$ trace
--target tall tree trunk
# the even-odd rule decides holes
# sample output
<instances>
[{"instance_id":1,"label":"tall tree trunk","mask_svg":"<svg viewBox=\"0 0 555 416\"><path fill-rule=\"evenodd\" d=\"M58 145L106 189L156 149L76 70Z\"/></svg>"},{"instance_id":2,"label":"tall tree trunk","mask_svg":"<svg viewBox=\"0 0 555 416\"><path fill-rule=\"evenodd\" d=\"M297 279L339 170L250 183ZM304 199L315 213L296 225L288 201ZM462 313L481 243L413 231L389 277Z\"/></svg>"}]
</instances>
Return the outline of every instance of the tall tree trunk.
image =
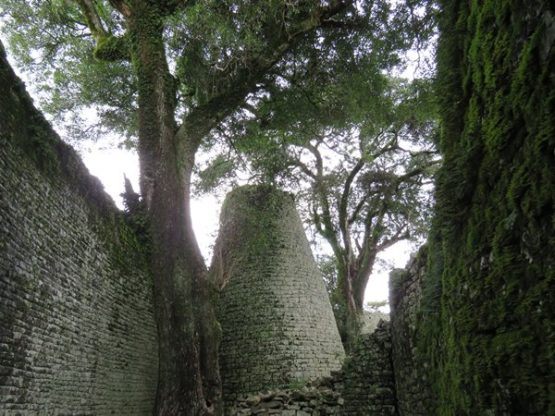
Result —
<instances>
[{"instance_id":1,"label":"tall tree trunk","mask_svg":"<svg viewBox=\"0 0 555 416\"><path fill-rule=\"evenodd\" d=\"M347 308L345 318L345 345L346 351L351 352L353 349L357 341L361 331L362 325L362 319L363 309L361 304L360 307L357 301L358 295L355 291L355 280L357 276L356 271L350 269L347 273L347 277L344 288Z\"/></svg>"},{"instance_id":2,"label":"tall tree trunk","mask_svg":"<svg viewBox=\"0 0 555 416\"><path fill-rule=\"evenodd\" d=\"M190 211L190 183L196 147L187 143L187 137L178 136L175 120L175 88L167 66L162 36L163 24L161 15L152 3L137 0L127 21L131 40L132 57L139 88L139 151L141 166L141 190L149 212L152 243L152 267L154 278L155 300L159 340L159 383L155 415L201 415L219 413L221 399L217 355L219 331L210 299L206 268L193 232ZM203 386L203 373L207 375Z\"/></svg>"},{"instance_id":3,"label":"tall tree trunk","mask_svg":"<svg viewBox=\"0 0 555 416\"><path fill-rule=\"evenodd\" d=\"M338 272L338 279L337 286L332 297L334 305L334 309L339 332L345 349L348 354L353 348L360 333L362 309L357 307L356 296L353 290L353 277L350 273L349 266L347 264L339 266Z\"/></svg>"},{"instance_id":4,"label":"tall tree trunk","mask_svg":"<svg viewBox=\"0 0 555 416\"><path fill-rule=\"evenodd\" d=\"M355 345L363 327L364 311L364 300L365 290L372 270L369 266L374 264L375 258L375 254L369 254L368 263L365 263L361 269L355 260L338 265L338 284L334 296L334 302L336 305L336 318L338 321L338 326L345 350L349 353Z\"/></svg>"}]
</instances>

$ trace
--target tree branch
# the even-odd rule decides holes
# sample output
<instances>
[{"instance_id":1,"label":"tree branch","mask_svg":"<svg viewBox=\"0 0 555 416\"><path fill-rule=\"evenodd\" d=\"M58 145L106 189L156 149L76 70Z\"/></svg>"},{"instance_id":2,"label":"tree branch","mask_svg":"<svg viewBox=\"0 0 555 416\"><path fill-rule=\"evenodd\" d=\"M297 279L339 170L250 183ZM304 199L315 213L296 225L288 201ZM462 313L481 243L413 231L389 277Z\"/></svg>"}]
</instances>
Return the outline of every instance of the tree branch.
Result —
<instances>
[{"instance_id":1,"label":"tree branch","mask_svg":"<svg viewBox=\"0 0 555 416\"><path fill-rule=\"evenodd\" d=\"M127 4L125 0L109 0L109 3L125 17L127 18L131 16L131 9L129 5Z\"/></svg>"},{"instance_id":2,"label":"tree branch","mask_svg":"<svg viewBox=\"0 0 555 416\"><path fill-rule=\"evenodd\" d=\"M99 38L106 37L110 36L110 34L105 28L99 15L93 0L76 0L86 20L87 25L89 28L94 38L98 40Z\"/></svg>"},{"instance_id":3,"label":"tree branch","mask_svg":"<svg viewBox=\"0 0 555 416\"><path fill-rule=\"evenodd\" d=\"M227 86L223 91L219 91L208 99L207 102L191 109L190 113L186 117L180 128L179 136L184 137L186 136L198 143L220 122L235 111L248 94L253 91L272 67L281 59L283 55L295 45L303 35L312 31L321 25L324 20L328 19L346 8L348 4L352 3L352 0L332 0L328 6L319 9L315 16L312 16L297 24L298 29L293 33L289 33L282 29L277 36L272 32L273 40L263 52L241 62L239 67L229 68L226 74L218 73L218 78L223 80L220 85Z\"/></svg>"},{"instance_id":4,"label":"tree branch","mask_svg":"<svg viewBox=\"0 0 555 416\"><path fill-rule=\"evenodd\" d=\"M349 221L347 209L348 207L348 202L351 192L351 185L355 178L362 169L365 163L361 158L359 160L347 177L343 189L338 209L339 220L339 224L343 240L345 250L349 258L352 254Z\"/></svg>"},{"instance_id":5,"label":"tree branch","mask_svg":"<svg viewBox=\"0 0 555 416\"><path fill-rule=\"evenodd\" d=\"M397 181L397 187L402 183L416 176L426 174L425 169L434 165L441 163L441 161L440 160L436 160L424 166L420 166L398 177L397 178L396 183Z\"/></svg>"},{"instance_id":6,"label":"tree branch","mask_svg":"<svg viewBox=\"0 0 555 416\"><path fill-rule=\"evenodd\" d=\"M349 226L353 224L357 219L367 200L370 195L367 191L356 206L348 220L348 224Z\"/></svg>"},{"instance_id":7,"label":"tree branch","mask_svg":"<svg viewBox=\"0 0 555 416\"><path fill-rule=\"evenodd\" d=\"M394 235L386 239L375 247L378 252L386 249L392 246L398 242L406 239L410 238L410 233L405 224L404 226L400 227Z\"/></svg>"},{"instance_id":8,"label":"tree branch","mask_svg":"<svg viewBox=\"0 0 555 416\"><path fill-rule=\"evenodd\" d=\"M387 210L387 205L384 202L376 214L373 210L368 210L365 220L365 226L362 247L357 258L357 263L360 268L364 269L366 263L372 263L366 266L366 268L372 266L373 261L368 261L372 258L371 254L376 252L376 248L380 234L379 229L382 226L383 220ZM377 218L373 227L372 226L372 219Z\"/></svg>"},{"instance_id":9,"label":"tree branch","mask_svg":"<svg viewBox=\"0 0 555 416\"><path fill-rule=\"evenodd\" d=\"M313 154L316 160L316 173L314 180L313 188L316 195L321 206L322 214L318 214L314 207L313 212L318 216L318 220L320 223L319 232L328 242L332 248L337 259L343 259L344 251L338 239L337 232L333 224L333 220L327 193L324 185L323 160L321 155L317 147L309 143L303 146Z\"/></svg>"},{"instance_id":10,"label":"tree branch","mask_svg":"<svg viewBox=\"0 0 555 416\"><path fill-rule=\"evenodd\" d=\"M292 165L300 168L302 172L314 180L318 179L317 178L316 174L315 174L303 163L300 160L296 159L292 159Z\"/></svg>"}]
</instances>

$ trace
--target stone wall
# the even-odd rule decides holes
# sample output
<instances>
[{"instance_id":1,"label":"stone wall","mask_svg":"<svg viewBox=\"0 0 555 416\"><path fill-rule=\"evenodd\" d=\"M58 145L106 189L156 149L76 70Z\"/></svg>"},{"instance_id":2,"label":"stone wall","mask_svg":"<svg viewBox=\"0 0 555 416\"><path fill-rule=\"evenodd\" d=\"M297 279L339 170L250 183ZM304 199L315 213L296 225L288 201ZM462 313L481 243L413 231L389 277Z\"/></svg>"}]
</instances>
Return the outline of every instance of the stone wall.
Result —
<instances>
[{"instance_id":1,"label":"stone wall","mask_svg":"<svg viewBox=\"0 0 555 416\"><path fill-rule=\"evenodd\" d=\"M429 383L424 366L420 360L422 354L418 355L418 334L417 329L421 312L422 288L422 281L426 273L427 259L427 247L423 246L415 257L410 260L406 269L393 271L390 276L390 291L392 355L395 377L398 411L400 416L426 416L433 414L430 409L431 395Z\"/></svg>"},{"instance_id":2,"label":"stone wall","mask_svg":"<svg viewBox=\"0 0 555 416\"><path fill-rule=\"evenodd\" d=\"M397 416L394 375L391 359L391 335L389 322L381 321L374 332L362 335L351 357L347 359L341 371L332 373L331 377L320 378L302 387L269 391L238 398L226 413L229 416L273 415L304 416L341 415L350 416Z\"/></svg>"},{"instance_id":3,"label":"stone wall","mask_svg":"<svg viewBox=\"0 0 555 416\"><path fill-rule=\"evenodd\" d=\"M555 8L552 0L513 1L484 0L480 1L442 0L441 27L437 73L442 124L440 142L443 164L437 175L435 216L429 239L429 267L423 289L422 308L433 313L423 314L418 333L425 350L437 403L436 415L555 415Z\"/></svg>"},{"instance_id":4,"label":"stone wall","mask_svg":"<svg viewBox=\"0 0 555 416\"><path fill-rule=\"evenodd\" d=\"M7 63L3 49L0 43L0 415L60 414L89 415L148 415L152 412L157 382L157 343L152 301L152 283L146 267L144 252L96 178L91 177L74 151L60 140L38 111Z\"/></svg>"},{"instance_id":5,"label":"stone wall","mask_svg":"<svg viewBox=\"0 0 555 416\"><path fill-rule=\"evenodd\" d=\"M343 415L356 416L397 416L396 403L395 383L391 352L391 336L390 323L386 321L380 321L375 331L369 334L361 335L351 357L348 358L343 369L344 385L342 395L344 402Z\"/></svg>"},{"instance_id":6,"label":"stone wall","mask_svg":"<svg viewBox=\"0 0 555 416\"><path fill-rule=\"evenodd\" d=\"M314 416L341 415L344 401L341 396L342 386L341 378L338 380L334 378L328 378L321 380L314 384L295 389L274 390L251 395L244 397L240 397L226 413L227 416L281 415L282 416Z\"/></svg>"},{"instance_id":7,"label":"stone wall","mask_svg":"<svg viewBox=\"0 0 555 416\"><path fill-rule=\"evenodd\" d=\"M341 367L344 353L327 293L320 273L314 260L298 214L292 196L268 186L249 186L239 188L228 195L222 210L220 236L216 244L212 274L222 288L219 317L223 330L221 349L221 368L225 398L229 401L241 394L258 392L268 388L283 387L327 375Z\"/></svg>"}]
</instances>

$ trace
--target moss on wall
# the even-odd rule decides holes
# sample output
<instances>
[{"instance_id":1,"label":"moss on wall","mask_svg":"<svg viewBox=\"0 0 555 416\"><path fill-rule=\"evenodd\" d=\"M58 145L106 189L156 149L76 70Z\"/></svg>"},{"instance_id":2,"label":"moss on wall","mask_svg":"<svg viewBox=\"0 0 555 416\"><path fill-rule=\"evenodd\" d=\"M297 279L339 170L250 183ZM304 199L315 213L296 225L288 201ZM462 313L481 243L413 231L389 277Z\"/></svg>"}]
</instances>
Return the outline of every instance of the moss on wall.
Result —
<instances>
[{"instance_id":1,"label":"moss on wall","mask_svg":"<svg viewBox=\"0 0 555 416\"><path fill-rule=\"evenodd\" d=\"M430 269L424 283L423 310L429 311L421 320L421 349L432 362L438 415L546 415L555 414L555 75L555 11L551 1L444 0L439 58L440 95L443 101L443 130L441 144L445 164L438 175L436 217L430 240Z\"/></svg>"},{"instance_id":2,"label":"moss on wall","mask_svg":"<svg viewBox=\"0 0 555 416\"><path fill-rule=\"evenodd\" d=\"M343 386L342 393L344 404L341 415L348 416L398 416L397 403L392 355L392 339L391 326L389 322L381 320L373 332L360 335L352 352L345 361L343 368Z\"/></svg>"},{"instance_id":3,"label":"moss on wall","mask_svg":"<svg viewBox=\"0 0 555 416\"><path fill-rule=\"evenodd\" d=\"M157 334L153 308L152 282L144 246L108 197L97 179L91 176L73 149L62 142L33 104L23 85L10 68L0 45L0 415L55 414L150 415L153 409L158 377Z\"/></svg>"},{"instance_id":4,"label":"moss on wall","mask_svg":"<svg viewBox=\"0 0 555 416\"><path fill-rule=\"evenodd\" d=\"M419 329L419 323L423 315L430 319L430 313L421 308L423 286L422 281L427 271L428 247L424 245L409 262L404 270L394 270L390 275L390 290L392 357L395 379L397 408L400 416L426 416L433 415L434 396L431 390L428 368L418 354ZM430 348L426 344L424 348Z\"/></svg>"}]
</instances>

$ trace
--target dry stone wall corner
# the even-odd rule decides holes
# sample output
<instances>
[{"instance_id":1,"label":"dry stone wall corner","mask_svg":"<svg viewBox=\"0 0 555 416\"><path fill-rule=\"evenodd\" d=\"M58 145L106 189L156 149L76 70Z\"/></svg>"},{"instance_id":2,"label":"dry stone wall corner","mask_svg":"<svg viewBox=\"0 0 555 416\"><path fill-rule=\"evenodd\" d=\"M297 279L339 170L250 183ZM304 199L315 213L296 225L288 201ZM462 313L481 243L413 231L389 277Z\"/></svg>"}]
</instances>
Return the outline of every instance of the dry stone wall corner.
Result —
<instances>
[{"instance_id":1,"label":"dry stone wall corner","mask_svg":"<svg viewBox=\"0 0 555 416\"><path fill-rule=\"evenodd\" d=\"M423 246L415 256L410 260L405 269L394 270L390 275L391 336L392 340L392 360L395 376L397 403L399 416L426 416L434 413L431 408L433 395L424 363L422 361L422 353L418 354L418 333L419 317L422 312L421 308L422 296L422 286L427 264L427 246Z\"/></svg>"}]
</instances>

